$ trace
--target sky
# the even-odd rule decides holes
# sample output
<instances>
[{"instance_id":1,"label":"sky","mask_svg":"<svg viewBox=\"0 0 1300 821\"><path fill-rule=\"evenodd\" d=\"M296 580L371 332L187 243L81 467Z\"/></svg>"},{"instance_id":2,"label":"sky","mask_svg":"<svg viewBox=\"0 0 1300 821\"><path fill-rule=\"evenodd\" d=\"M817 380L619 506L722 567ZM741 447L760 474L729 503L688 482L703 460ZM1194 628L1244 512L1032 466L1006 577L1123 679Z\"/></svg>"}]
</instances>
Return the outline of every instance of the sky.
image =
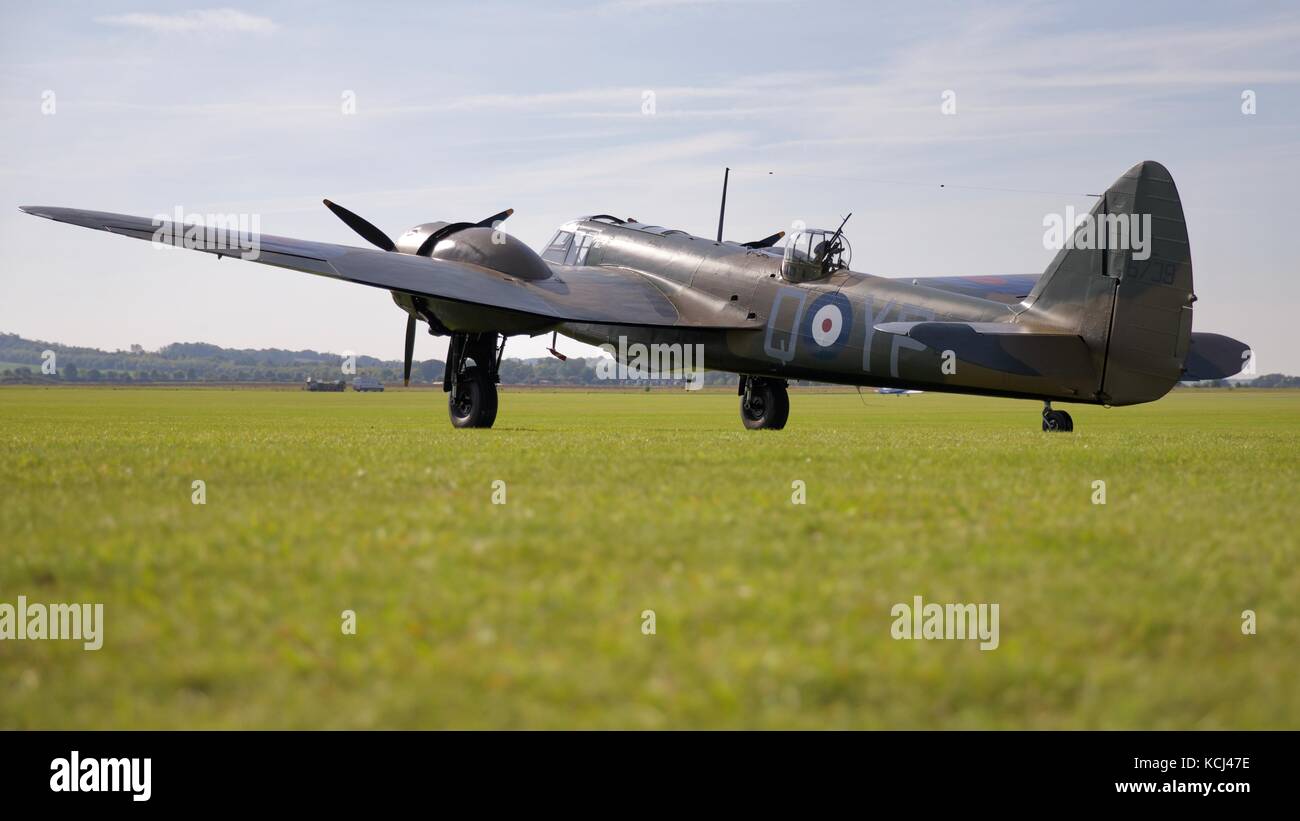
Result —
<instances>
[{"instance_id":1,"label":"sky","mask_svg":"<svg viewBox=\"0 0 1300 821\"><path fill-rule=\"evenodd\" d=\"M113 349L186 341L359 353L400 360L405 318L387 292L261 265L177 252L23 215L19 204L66 206L149 216L171 212L256 215L265 233L364 246L320 201L327 196L395 235L432 220L476 220L513 206L504 229L539 249L560 223L584 214L610 213L708 236L714 234L723 167L732 167L726 238L747 242L802 222L833 227L849 211L854 270L886 276L1038 273L1055 253L1044 246L1045 216L1090 208L1091 198L1140 160L1160 160L1176 179L1188 222L1197 295L1195 329L1235 335L1254 346L1258 372L1300 373L1300 288L1294 238L1300 214L1300 8L1288 3L825 3L729 0L620 0L585 2L327 3L267 0L245 6L103 0L99 2L6 2L0 9L0 331L56 342ZM506 356L542 356L550 337L510 339ZM444 357L447 339L420 336L416 358ZM596 350L562 340L564 353L590 356Z\"/></svg>"}]
</instances>

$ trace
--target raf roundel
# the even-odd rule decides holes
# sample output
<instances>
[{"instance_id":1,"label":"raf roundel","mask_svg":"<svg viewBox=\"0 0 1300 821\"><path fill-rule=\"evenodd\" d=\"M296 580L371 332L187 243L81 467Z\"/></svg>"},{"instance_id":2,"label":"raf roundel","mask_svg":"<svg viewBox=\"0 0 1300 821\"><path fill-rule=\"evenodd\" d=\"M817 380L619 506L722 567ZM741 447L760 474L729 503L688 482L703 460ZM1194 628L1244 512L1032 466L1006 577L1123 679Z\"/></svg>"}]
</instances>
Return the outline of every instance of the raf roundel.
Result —
<instances>
[{"instance_id":1,"label":"raf roundel","mask_svg":"<svg viewBox=\"0 0 1300 821\"><path fill-rule=\"evenodd\" d=\"M843 329L843 316L839 307L833 303L824 305L814 313L811 324L812 337L816 344L823 348L832 346L838 339Z\"/></svg>"},{"instance_id":2,"label":"raf roundel","mask_svg":"<svg viewBox=\"0 0 1300 821\"><path fill-rule=\"evenodd\" d=\"M809 307L801 323L801 337L811 341L811 352L814 357L821 360L832 360L845 346L850 336L853 320L852 308L848 299L842 294L836 292L821 295Z\"/></svg>"}]
</instances>

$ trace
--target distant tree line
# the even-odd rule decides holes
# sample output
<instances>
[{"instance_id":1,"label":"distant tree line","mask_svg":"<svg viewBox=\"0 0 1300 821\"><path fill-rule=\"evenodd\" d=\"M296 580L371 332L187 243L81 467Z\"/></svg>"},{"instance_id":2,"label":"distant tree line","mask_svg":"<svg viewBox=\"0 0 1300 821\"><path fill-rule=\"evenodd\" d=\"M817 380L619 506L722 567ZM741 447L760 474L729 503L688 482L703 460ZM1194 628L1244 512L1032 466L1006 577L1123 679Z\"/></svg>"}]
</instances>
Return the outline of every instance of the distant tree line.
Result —
<instances>
[{"instance_id":1,"label":"distant tree line","mask_svg":"<svg viewBox=\"0 0 1300 821\"><path fill-rule=\"evenodd\" d=\"M355 356L355 375L342 372L343 355L308 350L292 351L281 349L229 349L206 343L173 343L155 351L146 351L139 345L113 352L26 339L14 334L0 334L0 382L164 383L212 383L235 382L301 383L308 379L349 381L355 376L370 376L390 384L401 382L402 362L365 356ZM597 379L595 358L570 358L566 361L548 357L533 359L505 358L501 364L501 379L504 384L616 387L646 385ZM413 363L412 383L428 384L441 382L445 363L437 358ZM737 384L735 375L708 371L705 385ZM43 352L54 351L55 374L42 374ZM648 381L650 385L674 384L667 379Z\"/></svg>"},{"instance_id":2,"label":"distant tree line","mask_svg":"<svg viewBox=\"0 0 1300 821\"><path fill-rule=\"evenodd\" d=\"M1300 388L1300 377L1287 375L1280 373L1272 373L1258 376L1250 380L1241 380L1237 381L1225 379L1213 380L1205 380L1193 382L1181 383L1182 387L1197 388Z\"/></svg>"},{"instance_id":3,"label":"distant tree line","mask_svg":"<svg viewBox=\"0 0 1300 821\"><path fill-rule=\"evenodd\" d=\"M14 334L0 334L0 382L164 383L213 383L232 382L303 383L306 379L350 381L355 376L371 376L391 385L402 380L402 362L366 356L355 356L355 374L342 373L343 355L306 350L262 349L229 349L206 343L172 343L156 351L146 351L139 345L113 352L26 339ZM597 379L595 358L569 358L566 362L550 357L531 359L504 358L500 371L503 384L611 387L681 384L672 380L662 379L627 382ZM1249 381L1213 380L1182 384L1186 387L1278 388L1300 386L1300 378L1279 373L1263 375ZM412 383L427 384L441 382L445 362L432 359L414 363ZM708 371L704 381L707 386L737 385L736 374ZM43 352L55 352L55 374L42 374Z\"/></svg>"},{"instance_id":4,"label":"distant tree line","mask_svg":"<svg viewBox=\"0 0 1300 821\"><path fill-rule=\"evenodd\" d=\"M12 334L0 334L0 381L130 382L302 382L309 377L328 380L342 378L343 356L307 350L293 351L278 349L228 349L206 343L173 343L155 351L146 351L139 345L113 352L28 339ZM389 362L366 356L356 356L356 373L386 380L401 379L401 363ZM441 378L443 363L435 359L419 363L414 376L426 382ZM55 374L44 374L42 370L46 350L54 352Z\"/></svg>"}]
</instances>

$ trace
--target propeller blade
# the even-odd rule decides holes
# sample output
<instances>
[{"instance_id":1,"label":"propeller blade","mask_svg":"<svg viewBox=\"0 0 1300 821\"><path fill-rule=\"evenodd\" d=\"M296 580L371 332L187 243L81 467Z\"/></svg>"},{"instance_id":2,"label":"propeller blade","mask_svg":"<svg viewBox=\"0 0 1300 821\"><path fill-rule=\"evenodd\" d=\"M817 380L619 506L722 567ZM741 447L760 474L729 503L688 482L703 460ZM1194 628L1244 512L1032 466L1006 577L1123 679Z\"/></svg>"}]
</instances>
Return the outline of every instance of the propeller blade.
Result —
<instances>
[{"instance_id":1,"label":"propeller blade","mask_svg":"<svg viewBox=\"0 0 1300 821\"><path fill-rule=\"evenodd\" d=\"M512 208L493 215L477 223L461 222L449 223L428 236L421 244L415 253L419 256L429 256L438 243L459 231L469 228L493 228L497 222L504 220L514 213Z\"/></svg>"},{"instance_id":2,"label":"propeller blade","mask_svg":"<svg viewBox=\"0 0 1300 821\"><path fill-rule=\"evenodd\" d=\"M475 224L464 222L457 222L448 224L429 235L421 244L415 253L419 256L429 256L437 244L458 231L473 227L480 227Z\"/></svg>"},{"instance_id":3,"label":"propeller blade","mask_svg":"<svg viewBox=\"0 0 1300 821\"><path fill-rule=\"evenodd\" d=\"M496 223L506 219L514 213L513 208L509 208L477 223L475 227L495 227Z\"/></svg>"},{"instance_id":4,"label":"propeller blade","mask_svg":"<svg viewBox=\"0 0 1300 821\"><path fill-rule=\"evenodd\" d=\"M412 313L408 315L406 328L405 339L404 378L404 386L409 387L417 322L416 315Z\"/></svg>"},{"instance_id":5,"label":"propeller blade","mask_svg":"<svg viewBox=\"0 0 1300 821\"><path fill-rule=\"evenodd\" d=\"M388 236L367 220L327 199L323 199L324 205L364 239L383 250L391 252L396 250L396 245Z\"/></svg>"},{"instance_id":6,"label":"propeller blade","mask_svg":"<svg viewBox=\"0 0 1300 821\"><path fill-rule=\"evenodd\" d=\"M742 243L743 247L754 249L767 248L774 246L777 242L785 236L785 231L781 231L762 239L750 242Z\"/></svg>"}]
</instances>

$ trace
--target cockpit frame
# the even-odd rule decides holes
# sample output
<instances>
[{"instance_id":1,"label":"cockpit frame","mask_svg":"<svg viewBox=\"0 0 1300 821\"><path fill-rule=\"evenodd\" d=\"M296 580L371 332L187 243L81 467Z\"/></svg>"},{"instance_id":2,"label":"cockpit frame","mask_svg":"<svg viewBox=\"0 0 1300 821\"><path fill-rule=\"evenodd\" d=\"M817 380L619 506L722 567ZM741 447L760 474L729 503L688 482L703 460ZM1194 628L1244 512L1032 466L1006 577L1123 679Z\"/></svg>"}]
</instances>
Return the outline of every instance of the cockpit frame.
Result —
<instances>
[{"instance_id":1,"label":"cockpit frame","mask_svg":"<svg viewBox=\"0 0 1300 821\"><path fill-rule=\"evenodd\" d=\"M815 228L798 230L787 238L781 269L782 277L791 282L806 282L820 280L849 267L852 251L851 246L842 230L819 229Z\"/></svg>"}]
</instances>

